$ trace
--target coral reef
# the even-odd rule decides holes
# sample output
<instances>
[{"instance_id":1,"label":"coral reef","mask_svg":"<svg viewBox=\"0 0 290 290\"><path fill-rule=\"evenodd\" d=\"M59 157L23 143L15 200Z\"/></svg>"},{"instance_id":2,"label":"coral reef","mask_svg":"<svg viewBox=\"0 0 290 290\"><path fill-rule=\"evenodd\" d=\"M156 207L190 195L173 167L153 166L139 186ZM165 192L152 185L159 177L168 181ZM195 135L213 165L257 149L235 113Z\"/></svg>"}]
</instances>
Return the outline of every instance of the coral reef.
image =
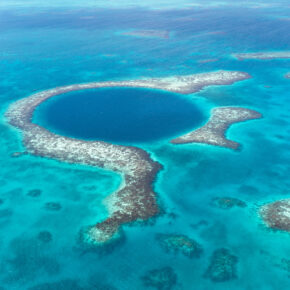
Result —
<instances>
[{"instance_id":1,"label":"coral reef","mask_svg":"<svg viewBox=\"0 0 290 290\"><path fill-rule=\"evenodd\" d=\"M290 51L279 51L277 52L266 52L248 53L239 53L232 55L235 57L239 60L254 59L264 60L279 59L286 59L290 58Z\"/></svg>"},{"instance_id":2,"label":"coral reef","mask_svg":"<svg viewBox=\"0 0 290 290\"><path fill-rule=\"evenodd\" d=\"M233 149L237 149L240 145L239 143L226 139L225 133L232 124L249 120L262 118L262 116L259 112L252 110L244 108L238 107L219 107L211 110L211 116L208 122L203 126L191 132L170 141L174 144L197 143L201 143Z\"/></svg>"},{"instance_id":3,"label":"coral reef","mask_svg":"<svg viewBox=\"0 0 290 290\"><path fill-rule=\"evenodd\" d=\"M218 71L214 72L193 75L113 82L99 82L64 86L40 92L18 101L11 105L6 114L9 124L21 130L23 134L23 142L28 153L38 156L53 158L61 161L105 168L117 172L122 175L124 182L118 190L106 198L104 202L107 207L109 214L107 219L97 224L84 234L89 234L92 238L84 239L99 245L114 237L122 224L138 220L146 220L160 212L156 201L155 194L152 189L152 184L158 171L162 166L158 163L153 161L145 151L136 147L116 145L99 141L86 141L66 137L55 134L36 124L31 121L35 109L42 103L48 99L67 92L96 88L109 87L132 87L161 89L183 94L188 94L196 92L209 85L226 85L250 78L247 73L235 71Z\"/></svg>"},{"instance_id":4,"label":"coral reef","mask_svg":"<svg viewBox=\"0 0 290 290\"><path fill-rule=\"evenodd\" d=\"M213 197L211 201L211 205L222 209L229 209L235 207L239 207L243 208L247 206L247 204L243 201L239 199L230 197Z\"/></svg>"},{"instance_id":5,"label":"coral reef","mask_svg":"<svg viewBox=\"0 0 290 290\"><path fill-rule=\"evenodd\" d=\"M173 269L170 267L163 267L165 268L156 269L148 271L145 275L141 278L145 286L150 287L156 288L158 290L168 290L172 289L177 282L177 276Z\"/></svg>"},{"instance_id":6,"label":"coral reef","mask_svg":"<svg viewBox=\"0 0 290 290\"><path fill-rule=\"evenodd\" d=\"M281 200L271 203L265 205L260 208L260 214L267 226L273 229L281 230L290 232L290 199L283 199L285 200Z\"/></svg>"},{"instance_id":7,"label":"coral reef","mask_svg":"<svg viewBox=\"0 0 290 290\"><path fill-rule=\"evenodd\" d=\"M204 275L204 277L209 279L213 281L214 282L225 282L237 278L237 267L238 259L236 256L232 255L230 251L228 249L222 248L220 249L215 250L211 257L210 264Z\"/></svg>"},{"instance_id":8,"label":"coral reef","mask_svg":"<svg viewBox=\"0 0 290 290\"><path fill-rule=\"evenodd\" d=\"M203 252L203 248L202 247L199 243L192 239L184 235L176 234L157 234L156 237L157 240L163 249L167 252L181 253L186 256L190 258L199 258Z\"/></svg>"}]
</instances>

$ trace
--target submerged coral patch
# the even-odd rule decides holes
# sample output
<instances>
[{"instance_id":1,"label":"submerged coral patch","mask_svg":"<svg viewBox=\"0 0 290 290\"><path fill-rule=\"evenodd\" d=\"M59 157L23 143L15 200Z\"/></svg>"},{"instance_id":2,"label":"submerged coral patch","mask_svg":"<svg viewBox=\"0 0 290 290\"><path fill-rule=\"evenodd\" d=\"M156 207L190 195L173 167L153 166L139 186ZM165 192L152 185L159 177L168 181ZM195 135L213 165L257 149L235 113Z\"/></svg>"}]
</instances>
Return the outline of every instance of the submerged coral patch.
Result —
<instances>
[{"instance_id":1,"label":"submerged coral patch","mask_svg":"<svg viewBox=\"0 0 290 290\"><path fill-rule=\"evenodd\" d=\"M290 259L286 259L284 258L280 260L282 261L281 262L279 266L281 268L285 271L286 271L290 279Z\"/></svg>"},{"instance_id":2,"label":"submerged coral patch","mask_svg":"<svg viewBox=\"0 0 290 290\"><path fill-rule=\"evenodd\" d=\"M45 203L45 206L44 206L46 210L53 211L58 211L62 209L62 207L60 203L54 202L49 202Z\"/></svg>"},{"instance_id":3,"label":"submerged coral patch","mask_svg":"<svg viewBox=\"0 0 290 290\"><path fill-rule=\"evenodd\" d=\"M235 207L239 207L243 208L247 206L247 204L243 201L239 199L231 197L213 197L211 201L211 205L222 209L229 209Z\"/></svg>"},{"instance_id":4,"label":"submerged coral patch","mask_svg":"<svg viewBox=\"0 0 290 290\"><path fill-rule=\"evenodd\" d=\"M202 255L203 251L201 244L200 244L194 240L184 235L176 234L158 234L157 233L156 238L160 245L166 252L181 253L186 256L190 258L198 258Z\"/></svg>"},{"instance_id":5,"label":"submerged coral patch","mask_svg":"<svg viewBox=\"0 0 290 290\"><path fill-rule=\"evenodd\" d=\"M42 194L42 190L38 189L32 189L27 192L27 196L34 197L38 197Z\"/></svg>"},{"instance_id":6,"label":"submerged coral patch","mask_svg":"<svg viewBox=\"0 0 290 290\"><path fill-rule=\"evenodd\" d=\"M204 277L209 279L213 281L214 282L225 282L237 278L237 268L238 258L234 255L227 249L226 248L222 248L214 251L212 255L210 260L210 264L204 275Z\"/></svg>"},{"instance_id":7,"label":"submerged coral patch","mask_svg":"<svg viewBox=\"0 0 290 290\"><path fill-rule=\"evenodd\" d=\"M165 268L156 269L148 271L141 279L146 287L152 287L158 290L168 290L173 289L173 288L177 283L177 276L173 269L170 267L163 267Z\"/></svg>"},{"instance_id":8,"label":"submerged coral patch","mask_svg":"<svg viewBox=\"0 0 290 290\"><path fill-rule=\"evenodd\" d=\"M48 243L52 241L52 234L48 231L42 231L38 233L37 237L40 241L44 243Z\"/></svg>"}]
</instances>

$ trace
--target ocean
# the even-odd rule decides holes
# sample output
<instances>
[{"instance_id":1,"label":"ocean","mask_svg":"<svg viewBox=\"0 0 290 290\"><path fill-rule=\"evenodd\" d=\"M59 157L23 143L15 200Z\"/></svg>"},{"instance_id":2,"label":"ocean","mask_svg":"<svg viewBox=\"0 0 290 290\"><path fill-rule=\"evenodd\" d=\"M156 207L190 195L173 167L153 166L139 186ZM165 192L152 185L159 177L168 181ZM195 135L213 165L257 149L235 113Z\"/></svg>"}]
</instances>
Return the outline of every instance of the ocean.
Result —
<instances>
[{"instance_id":1,"label":"ocean","mask_svg":"<svg viewBox=\"0 0 290 290\"><path fill-rule=\"evenodd\" d=\"M236 53L290 50L290 6L285 2L264 5L205 5L166 8L166 3L159 8L130 6L79 7L72 5L41 7L35 2L29 5L0 6L0 98L1 104L0 143L0 186L1 262L0 289L116 289L120 290L171 289L197 290L220 289L290 289L290 233L271 230L266 227L258 213L263 204L290 197L290 127L289 104L290 80L283 77L290 70L289 59L257 60L238 60L231 55ZM122 184L122 178L117 173L84 165L72 164L26 154L16 157L14 153L24 151L21 132L8 125L4 115L10 104L33 93L60 86L78 83L129 80L201 73L218 70L234 70L248 72L253 78L232 85L207 87L196 93L187 95L147 89L103 89L69 93L47 101L38 108L32 121L62 135L89 140L99 140L142 148L164 167L155 178L154 188L161 211L159 215L147 221L124 225L122 239L115 245L104 250L84 245L80 240L81 229L103 220L108 214L102 201ZM212 108L220 106L239 106L253 109L263 114L263 118L233 125L226 136L242 144L238 151L201 144L173 145L170 140L205 123ZM186 236L199 244L203 252L197 257L189 257L180 252L166 251L157 237L161 234ZM213 261L214 253L225 248L234 262L233 273L220 280L214 278ZM168 269L163 280L151 288L148 276L152 270ZM243 202L243 206L221 207L215 201L221 198L230 197ZM132 31L159 31L153 35L135 35Z\"/></svg>"}]
</instances>

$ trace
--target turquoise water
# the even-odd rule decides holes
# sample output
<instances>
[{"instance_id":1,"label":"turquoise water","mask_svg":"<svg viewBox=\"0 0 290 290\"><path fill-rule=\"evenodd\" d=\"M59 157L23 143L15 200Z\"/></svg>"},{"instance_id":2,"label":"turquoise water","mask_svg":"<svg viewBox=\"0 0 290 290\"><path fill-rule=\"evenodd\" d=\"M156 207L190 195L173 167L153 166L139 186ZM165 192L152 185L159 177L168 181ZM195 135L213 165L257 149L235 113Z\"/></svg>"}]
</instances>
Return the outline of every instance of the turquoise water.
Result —
<instances>
[{"instance_id":1,"label":"turquoise water","mask_svg":"<svg viewBox=\"0 0 290 290\"><path fill-rule=\"evenodd\" d=\"M290 237L287 233L271 231L264 226L257 213L259 206L267 202L289 197L290 132L289 101L290 82L282 77L289 69L289 60L254 61L238 61L229 55L234 52L289 50L290 36L289 7L281 2L269 3L269 6L236 7L231 5L195 7L175 10L165 9L152 10L138 7L106 9L59 7L52 9L41 7L1 6L0 19L0 99L1 103L0 150L2 165L0 169L1 200L0 211L1 234L0 245L1 264L0 285L5 289L72 289L155 289L145 287L141 278L150 270L170 266L177 275L177 283L172 289L199 290L218 289L288 289L290 274L282 259L289 259ZM194 144L176 146L169 144L166 136L153 142L137 143L165 167L156 178L155 187L159 202L164 213L147 224L136 224L124 227L124 239L117 247L105 252L85 248L79 242L79 233L82 228L104 219L107 213L101 201L120 186L121 178L117 174L87 166L73 165L28 155L12 158L11 153L25 150L21 143L21 134L7 125L3 115L10 103L39 91L68 84L97 81L135 79L142 77L157 77L205 72L221 69L247 71L254 78L228 86L211 87L185 97L207 118L211 107L233 105L255 109L263 114L263 119L236 125L228 132L228 136L242 144L241 150L237 152L221 148ZM212 253L219 248L227 248L237 257L236 278L223 282L214 282L204 276L209 266ZM191 259L181 254L167 253L156 240L155 234L185 234L203 246L202 257ZM170 39L124 37L120 32L131 29L153 29L170 31ZM246 203L247 207L236 207L225 210L212 205L212 198L224 196L238 198ZM47 210L47 202L59 203L59 211ZM52 240L43 239L40 232L50 232ZM30 190L41 189L41 194L34 197ZM199 62L217 58L215 62Z\"/></svg>"},{"instance_id":2,"label":"turquoise water","mask_svg":"<svg viewBox=\"0 0 290 290\"><path fill-rule=\"evenodd\" d=\"M35 115L34 122L62 135L88 140L99 140L123 143L150 142L180 135L191 130L201 124L204 118L201 111L187 98L181 95L158 90L140 89L111 88L109 89L101 89L70 93L50 99L39 107Z\"/></svg>"}]
</instances>

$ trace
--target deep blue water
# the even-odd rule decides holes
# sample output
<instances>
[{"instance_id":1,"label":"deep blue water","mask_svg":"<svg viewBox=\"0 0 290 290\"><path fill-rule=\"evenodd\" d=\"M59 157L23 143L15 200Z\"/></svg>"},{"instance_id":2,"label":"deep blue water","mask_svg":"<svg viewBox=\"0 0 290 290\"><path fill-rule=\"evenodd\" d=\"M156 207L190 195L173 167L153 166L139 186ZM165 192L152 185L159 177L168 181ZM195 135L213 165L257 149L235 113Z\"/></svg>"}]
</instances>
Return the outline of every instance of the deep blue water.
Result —
<instances>
[{"instance_id":1,"label":"deep blue water","mask_svg":"<svg viewBox=\"0 0 290 290\"><path fill-rule=\"evenodd\" d=\"M2 116L12 102L42 90L64 85L97 81L120 80L198 73L222 69L247 71L254 78L229 86L209 87L196 94L181 96L159 92L147 107L152 117L171 109L172 102L178 103L179 110L200 112L206 119L212 107L232 105L249 107L263 113L263 119L233 126L228 133L229 137L241 143L243 148L237 152L221 148L194 144L176 146L167 142L170 136L197 124L196 115L191 115L193 123L180 124L189 120L182 117L182 122L164 127L169 130L162 138L149 141L152 124L145 123L146 138L136 144L149 152L164 168L157 177L154 186L163 214L147 224L124 225L124 240L115 248L103 253L83 247L79 242L80 229L104 219L107 213L101 201L121 185L121 177L109 171L26 155L16 158L10 157L13 152L24 151L19 132L8 126L3 116L0 125L0 199L0 266L0 287L7 289L72 289L109 289L136 290L155 289L146 287L141 279L148 271L170 266L176 274L178 283L171 288L177 290L289 289L290 270L285 261L289 261L290 245L290 234L269 230L262 222L257 210L264 203L290 197L290 148L289 144L290 132L289 102L290 82L283 77L290 69L289 60L255 61L238 61L230 55L235 52L289 50L290 44L289 5L287 1L258 1L249 5L250 1L234 2L229 0L229 5L207 5L210 1L204 1L201 7L184 7L178 2L179 9L166 9L167 1L163 1L164 9L155 9L132 7L97 8L62 6L51 8L27 5L23 0L23 5L7 6L0 4L0 99ZM165 234L176 233L189 236L203 246L203 255L194 259L164 251L154 236L160 233ZM216 282L205 277L213 253L219 248L226 248L237 257L236 278L223 282ZM108 106L113 100L96 99L94 91L61 96L44 103L35 121L49 123L43 117L51 105L62 110L54 118L64 113L62 102L75 99L79 109L79 98L92 95L93 100ZM121 33L136 29L153 29L170 31L169 39L148 38L126 36ZM225 210L214 206L212 199L225 196L238 198L248 205ZM59 211L47 210L47 202L59 203ZM117 107L129 108L118 103L113 116L124 116ZM142 97L128 99L135 109ZM128 119L122 121L132 124L133 114L127 114ZM41 239L48 231L52 239ZM164 104L161 95L172 100ZM114 135L115 139L117 143L123 136ZM202 62L207 59L217 59L213 62ZM117 95L113 102L121 102ZM68 109L67 114L77 111ZM59 121L56 129L61 130ZM131 146L136 142L130 139ZM174 114L182 114L176 110Z\"/></svg>"},{"instance_id":2,"label":"deep blue water","mask_svg":"<svg viewBox=\"0 0 290 290\"><path fill-rule=\"evenodd\" d=\"M167 138L189 131L200 125L203 118L201 111L196 107L192 101L184 96L159 90L120 88L104 88L96 90L87 90L79 92L68 93L49 100L40 106L35 117L35 122L59 134L82 139L98 140L127 143L138 142L150 142Z\"/></svg>"}]
</instances>

